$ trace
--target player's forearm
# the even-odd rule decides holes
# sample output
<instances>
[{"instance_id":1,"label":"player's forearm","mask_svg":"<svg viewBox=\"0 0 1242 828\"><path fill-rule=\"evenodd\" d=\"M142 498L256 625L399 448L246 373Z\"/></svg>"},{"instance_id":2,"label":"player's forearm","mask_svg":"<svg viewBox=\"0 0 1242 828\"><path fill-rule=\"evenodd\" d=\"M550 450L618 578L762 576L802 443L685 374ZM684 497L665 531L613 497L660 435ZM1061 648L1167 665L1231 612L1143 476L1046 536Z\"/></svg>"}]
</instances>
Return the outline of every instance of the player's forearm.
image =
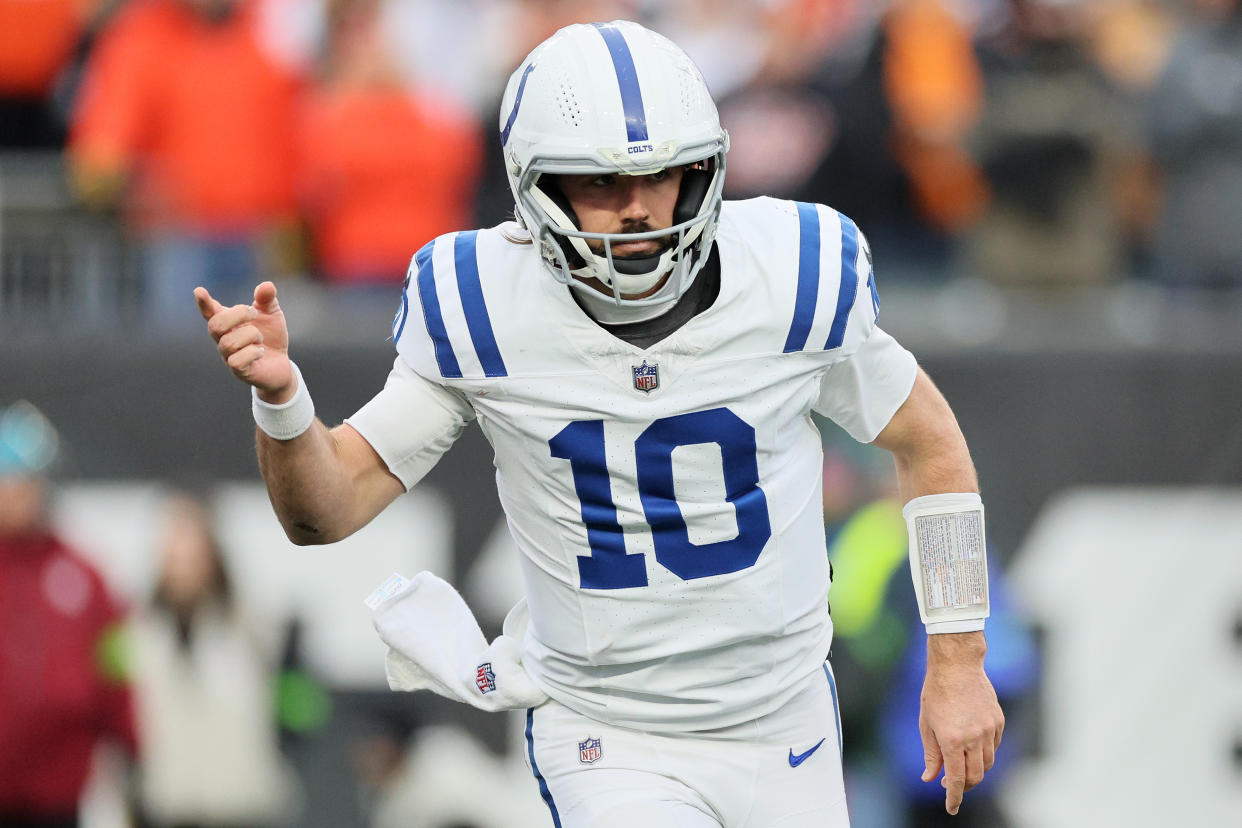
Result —
<instances>
[{"instance_id":1,"label":"player's forearm","mask_svg":"<svg viewBox=\"0 0 1242 828\"><path fill-rule=\"evenodd\" d=\"M928 376L920 370L910 395L873 444L892 452L895 461L899 488L903 503L925 495L945 493L978 492L978 481L966 442L950 407Z\"/></svg>"},{"instance_id":2,"label":"player's forearm","mask_svg":"<svg viewBox=\"0 0 1242 828\"><path fill-rule=\"evenodd\" d=\"M912 446L907 450L894 452L899 490L903 503L928 494L979 491L977 476L964 439L955 422L942 426L939 433L929 433L928 439Z\"/></svg>"},{"instance_id":3,"label":"player's forearm","mask_svg":"<svg viewBox=\"0 0 1242 828\"><path fill-rule=\"evenodd\" d=\"M352 477L338 453L333 435L318 419L309 430L292 440L276 440L256 428L256 444L259 466L274 509L288 537L297 545L332 543L345 537L356 529L354 515L355 490Z\"/></svg>"},{"instance_id":4,"label":"player's forearm","mask_svg":"<svg viewBox=\"0 0 1242 828\"><path fill-rule=\"evenodd\" d=\"M978 492L978 481L965 439L948 404L929 381L915 386L920 398L910 402L919 408L918 414L891 447L896 468L899 491L904 503L924 495L960 492Z\"/></svg>"}]
</instances>

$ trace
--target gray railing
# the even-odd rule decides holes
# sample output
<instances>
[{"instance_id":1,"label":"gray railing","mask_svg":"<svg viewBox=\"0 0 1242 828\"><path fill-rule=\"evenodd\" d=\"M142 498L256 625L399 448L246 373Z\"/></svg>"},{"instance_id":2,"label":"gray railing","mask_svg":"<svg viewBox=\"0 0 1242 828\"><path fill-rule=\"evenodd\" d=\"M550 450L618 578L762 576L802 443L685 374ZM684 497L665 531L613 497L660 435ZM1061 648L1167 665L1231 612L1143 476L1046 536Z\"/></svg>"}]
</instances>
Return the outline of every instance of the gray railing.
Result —
<instances>
[{"instance_id":1,"label":"gray railing","mask_svg":"<svg viewBox=\"0 0 1242 828\"><path fill-rule=\"evenodd\" d=\"M1160 353L1170 351L1242 353L1242 292L1172 292L1153 284L1126 279L1110 286L1053 291L1001 287L977 278L896 283L884 269L883 252L877 254L882 301L881 324L916 351L984 353L998 349L1017 352L1092 351ZM141 334L140 247L126 233L119 215L87 211L73 199L60 153L0 153L0 344L34 340L70 341L151 338ZM385 336L400 288L394 285L392 300L366 306L305 277L281 282L281 298L299 343L372 342Z\"/></svg>"},{"instance_id":2,"label":"gray railing","mask_svg":"<svg viewBox=\"0 0 1242 828\"><path fill-rule=\"evenodd\" d=\"M69 190L62 157L59 153L0 153L0 339L45 335L55 336L108 330L131 314L139 302L137 251L127 238L117 216L86 211L75 202Z\"/></svg>"}]
</instances>

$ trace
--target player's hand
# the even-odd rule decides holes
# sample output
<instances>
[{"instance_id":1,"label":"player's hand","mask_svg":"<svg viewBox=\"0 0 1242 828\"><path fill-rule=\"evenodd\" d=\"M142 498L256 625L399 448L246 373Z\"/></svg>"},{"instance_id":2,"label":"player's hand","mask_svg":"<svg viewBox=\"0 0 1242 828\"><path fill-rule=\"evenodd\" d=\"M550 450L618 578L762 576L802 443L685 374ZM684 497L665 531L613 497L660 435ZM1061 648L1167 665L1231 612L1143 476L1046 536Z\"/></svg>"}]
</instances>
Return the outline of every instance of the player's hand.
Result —
<instances>
[{"instance_id":1,"label":"player's hand","mask_svg":"<svg viewBox=\"0 0 1242 828\"><path fill-rule=\"evenodd\" d=\"M244 382L256 388L261 399L278 405L290 399L295 391L293 370L288 356L289 337L285 319L277 300L277 290L272 282L266 281L255 287L253 303L224 307L203 286L194 289L196 303L221 356L234 375Z\"/></svg>"},{"instance_id":2,"label":"player's hand","mask_svg":"<svg viewBox=\"0 0 1242 828\"><path fill-rule=\"evenodd\" d=\"M946 789L945 805L948 813L957 814L965 792L979 784L992 767L1004 728L1004 718L994 690L983 669L983 652L986 647L981 633L934 635L928 637L928 666L921 698L919 725L925 756L924 782L930 782L943 770L942 786Z\"/></svg>"}]
</instances>

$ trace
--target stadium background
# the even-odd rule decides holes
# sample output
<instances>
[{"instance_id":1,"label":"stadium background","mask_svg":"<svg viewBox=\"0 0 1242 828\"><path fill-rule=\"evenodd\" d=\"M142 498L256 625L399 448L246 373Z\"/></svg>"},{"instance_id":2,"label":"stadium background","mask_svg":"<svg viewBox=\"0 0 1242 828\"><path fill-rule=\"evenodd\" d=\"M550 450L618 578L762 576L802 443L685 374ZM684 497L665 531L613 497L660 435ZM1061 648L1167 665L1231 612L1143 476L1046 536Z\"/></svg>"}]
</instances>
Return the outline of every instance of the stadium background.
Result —
<instances>
[{"instance_id":1,"label":"stadium background","mask_svg":"<svg viewBox=\"0 0 1242 828\"><path fill-rule=\"evenodd\" d=\"M873 243L885 327L913 349L954 406L975 455L987 504L993 567L1011 597L1005 622L988 627L1007 714L1006 765L967 800L958 824L1032 826L1236 824L1242 808L1242 233L1242 13L1234 0L769 0L765 2L553 2L549 0L241 0L231 17L213 0L194 0L221 54L172 52L155 25L124 27L149 0L0 0L0 406L29 399L60 431L54 521L139 618L152 611L166 492L188 487L207 504L272 693L271 718L256 735L279 748L268 822L293 825L524 826L549 822L522 762L521 723L383 690L382 652L360 599L392 570L431 569L457 583L493 633L518 587L483 438L472 429L422 486L364 532L335 548L295 549L282 538L257 479L245 392L220 365L190 306L165 303L167 285L189 271L220 279L225 301L243 301L245 284L276 277L298 358L326 422L346 417L382 383L393 355L387 336L406 257L434 234L465 224L493 225L511 208L495 135L497 101L506 75L535 43L566 22L623 17L643 20L683 44L703 69L733 138L728 195L768 194L826 202L853 216ZM916 751L907 672L910 605L881 505L892 488L884 459L826 427L825 498L836 574L837 664L846 713L847 778L855 826L931 825L937 790L922 794L894 753ZM132 766L105 748L83 825L119 825L146 795L141 779L154 748ZM239 94L271 81L287 116ZM237 745L180 743L207 766ZM227 825L210 804L182 803L192 822ZM199 74L153 91L151 77L191 70ZM210 799L242 796L219 782ZM261 52L266 70L235 58ZM263 187L215 186L263 177Z\"/></svg>"}]
</instances>

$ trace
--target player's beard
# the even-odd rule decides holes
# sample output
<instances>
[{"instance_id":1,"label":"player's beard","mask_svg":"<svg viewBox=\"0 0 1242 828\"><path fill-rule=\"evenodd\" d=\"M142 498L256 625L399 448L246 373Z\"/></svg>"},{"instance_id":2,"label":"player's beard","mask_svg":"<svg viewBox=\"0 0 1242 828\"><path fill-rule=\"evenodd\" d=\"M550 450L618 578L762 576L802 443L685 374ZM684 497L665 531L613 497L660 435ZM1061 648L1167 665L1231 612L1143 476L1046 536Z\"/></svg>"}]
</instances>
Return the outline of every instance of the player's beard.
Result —
<instances>
[{"instance_id":1,"label":"player's beard","mask_svg":"<svg viewBox=\"0 0 1242 828\"><path fill-rule=\"evenodd\" d=\"M657 242L658 246L650 251L624 254L618 253L615 249L615 244L620 242L614 242L613 258L623 260L645 258L660 255L673 246L673 239L671 233L669 236L649 240ZM624 222L619 234L637 234L663 229L652 227L648 221L634 221L632 222ZM594 254L602 258L606 256L604 241L599 239L586 239L587 244Z\"/></svg>"}]
</instances>

